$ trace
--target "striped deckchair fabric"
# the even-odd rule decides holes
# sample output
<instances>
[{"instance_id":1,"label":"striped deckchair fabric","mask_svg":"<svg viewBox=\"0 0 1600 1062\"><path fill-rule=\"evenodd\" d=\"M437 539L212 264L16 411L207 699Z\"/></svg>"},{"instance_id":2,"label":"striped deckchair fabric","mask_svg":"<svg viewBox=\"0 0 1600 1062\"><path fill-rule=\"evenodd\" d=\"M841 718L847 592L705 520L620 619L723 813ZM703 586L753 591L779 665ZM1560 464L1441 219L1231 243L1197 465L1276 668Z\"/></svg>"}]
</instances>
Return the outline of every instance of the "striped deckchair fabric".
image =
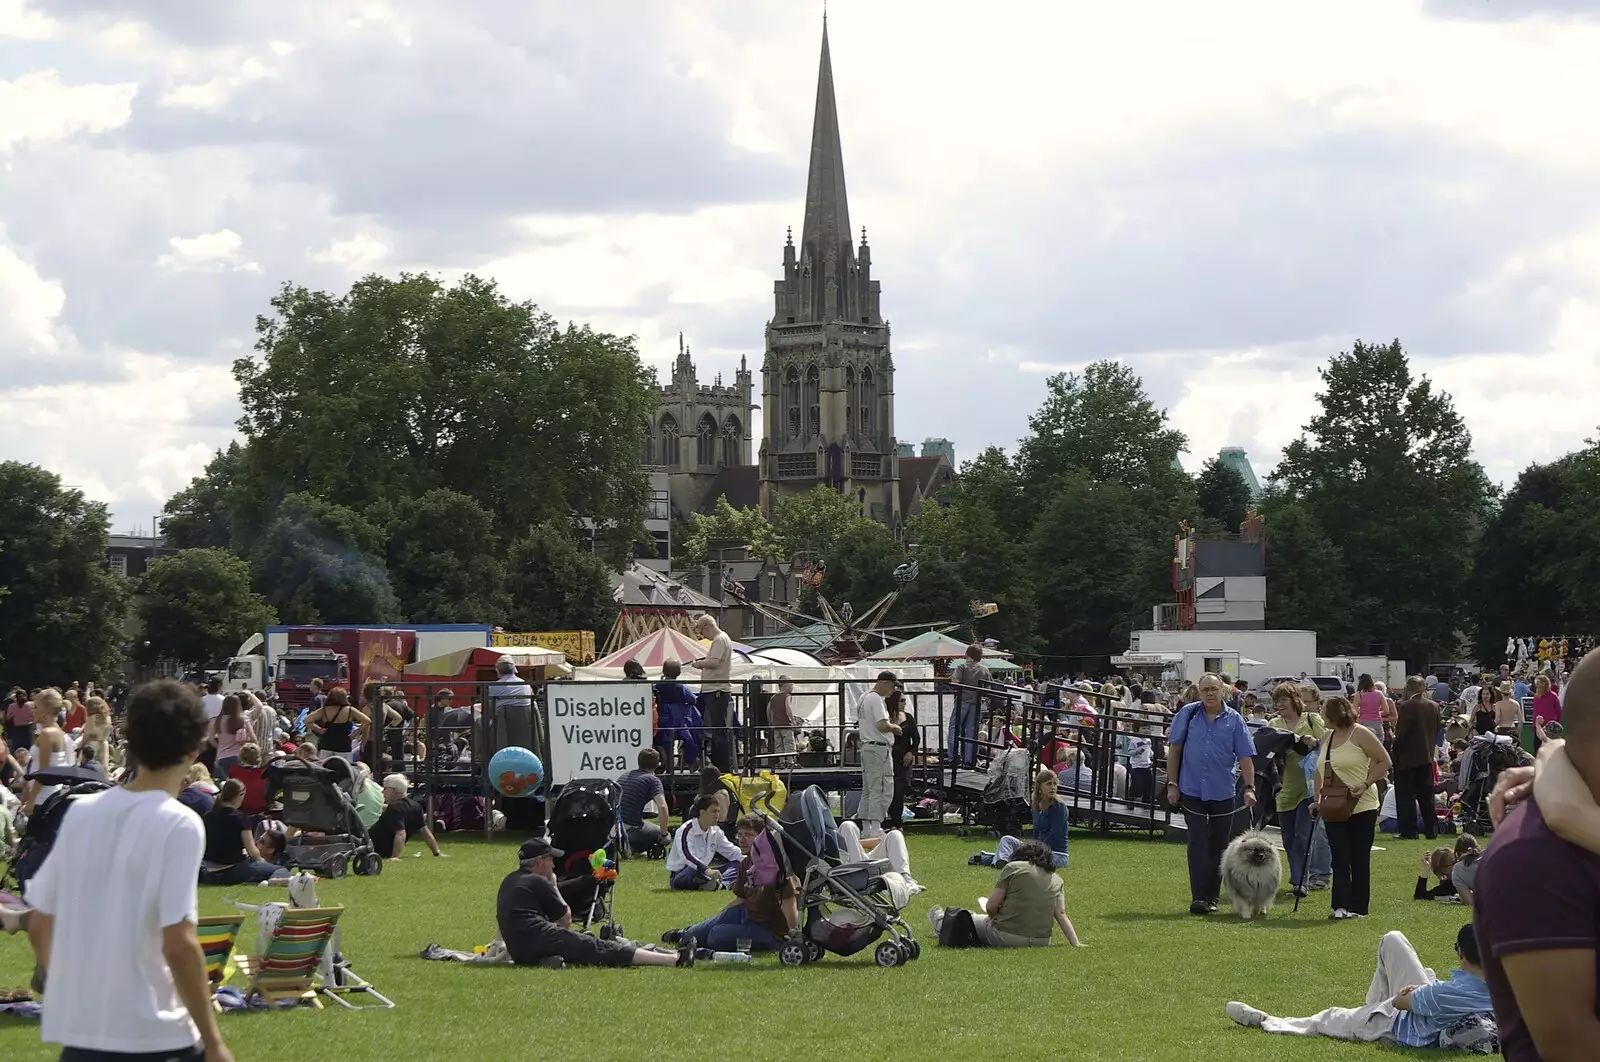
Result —
<instances>
[{"instance_id":1,"label":"striped deckchair fabric","mask_svg":"<svg viewBox=\"0 0 1600 1062\"><path fill-rule=\"evenodd\" d=\"M270 1002L288 1001L305 1002L321 1007L314 985L322 957L344 908L338 906L325 908L291 908L284 910L265 953L240 964L249 980L246 995L255 994Z\"/></svg>"},{"instance_id":2,"label":"striped deckchair fabric","mask_svg":"<svg viewBox=\"0 0 1600 1062\"><path fill-rule=\"evenodd\" d=\"M207 975L213 990L223 982L228 960L234 948L236 939L243 922L243 914L201 917L197 923L197 934L205 956Z\"/></svg>"}]
</instances>

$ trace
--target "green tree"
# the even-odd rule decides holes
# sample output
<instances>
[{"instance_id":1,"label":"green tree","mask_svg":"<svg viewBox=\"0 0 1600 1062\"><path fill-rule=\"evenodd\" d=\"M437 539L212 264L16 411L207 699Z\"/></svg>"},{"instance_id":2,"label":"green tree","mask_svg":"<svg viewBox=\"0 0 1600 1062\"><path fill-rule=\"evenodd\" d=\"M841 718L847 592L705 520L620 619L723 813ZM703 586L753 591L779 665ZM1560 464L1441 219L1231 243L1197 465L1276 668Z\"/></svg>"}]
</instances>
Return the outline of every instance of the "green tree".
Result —
<instances>
[{"instance_id":1,"label":"green tree","mask_svg":"<svg viewBox=\"0 0 1600 1062\"><path fill-rule=\"evenodd\" d=\"M827 569L820 590L837 609L848 602L858 616L896 587L892 572L907 559L886 527L874 521L863 520L846 529L833 543L824 557Z\"/></svg>"},{"instance_id":2,"label":"green tree","mask_svg":"<svg viewBox=\"0 0 1600 1062\"><path fill-rule=\"evenodd\" d=\"M504 567L490 544L494 541L493 516L471 497L439 488L418 497L399 500L387 525L388 571L403 613L411 623L504 623L510 606Z\"/></svg>"},{"instance_id":3,"label":"green tree","mask_svg":"<svg viewBox=\"0 0 1600 1062\"><path fill-rule=\"evenodd\" d=\"M252 589L249 563L222 548L183 549L174 555L153 560L138 583L135 606L144 636L138 655L147 664L163 658L194 666L206 666L228 657L249 635L260 632L277 621L276 610Z\"/></svg>"},{"instance_id":4,"label":"green tree","mask_svg":"<svg viewBox=\"0 0 1600 1062\"><path fill-rule=\"evenodd\" d=\"M1202 516L1218 522L1226 533L1237 533L1251 504L1250 488L1238 471L1213 457L1204 463L1195 484L1197 506Z\"/></svg>"},{"instance_id":5,"label":"green tree","mask_svg":"<svg viewBox=\"0 0 1600 1062\"><path fill-rule=\"evenodd\" d=\"M736 544L743 545L754 558L786 560L784 546L774 526L758 508L735 508L724 498L718 498L713 514L691 513L687 533L676 541L674 561L684 566L705 564L714 557L719 548Z\"/></svg>"},{"instance_id":6,"label":"green tree","mask_svg":"<svg viewBox=\"0 0 1600 1062\"><path fill-rule=\"evenodd\" d=\"M232 442L226 450L218 450L201 475L194 478L189 486L168 500L164 507L160 527L164 544L177 549L229 548L233 544L231 495L239 478L243 451L237 442Z\"/></svg>"},{"instance_id":7,"label":"green tree","mask_svg":"<svg viewBox=\"0 0 1600 1062\"><path fill-rule=\"evenodd\" d=\"M1263 500L1266 570L1266 621L1269 628L1317 631L1329 652L1367 648L1350 640L1350 588L1342 555L1303 503L1288 501L1270 491Z\"/></svg>"},{"instance_id":8,"label":"green tree","mask_svg":"<svg viewBox=\"0 0 1600 1062\"><path fill-rule=\"evenodd\" d=\"M594 631L603 640L618 611L613 599L610 571L600 558L582 549L561 524L547 523L536 526L509 548L506 566L511 594L510 626L519 630L577 629Z\"/></svg>"},{"instance_id":9,"label":"green tree","mask_svg":"<svg viewBox=\"0 0 1600 1062\"><path fill-rule=\"evenodd\" d=\"M1039 618L1026 542L1016 541L1003 530L990 505L961 489L949 503L927 505L907 523L906 540L915 555L925 560L930 557L953 562L961 586L971 599L998 604L997 614L977 620L966 619L966 608L960 613L968 627L983 637L993 637L1002 647L1024 655L1036 651L1039 643L1036 632Z\"/></svg>"},{"instance_id":10,"label":"green tree","mask_svg":"<svg viewBox=\"0 0 1600 1062\"><path fill-rule=\"evenodd\" d=\"M87 500L80 491L63 487L59 476L32 465L0 461L0 669L11 683L34 686L105 677L120 659L130 594L126 582L109 571L107 564L109 520L105 505Z\"/></svg>"},{"instance_id":11,"label":"green tree","mask_svg":"<svg viewBox=\"0 0 1600 1062\"><path fill-rule=\"evenodd\" d=\"M691 533L680 544L679 555L686 564L703 564L714 557L717 548L735 543L742 545L754 556L786 563L803 553L826 557L844 532L870 519L862 514L860 506L827 485L818 485L803 494L778 496L771 519L756 508L735 509L722 497L712 514L691 514Z\"/></svg>"},{"instance_id":12,"label":"green tree","mask_svg":"<svg viewBox=\"0 0 1600 1062\"><path fill-rule=\"evenodd\" d=\"M972 627L970 611L971 596L957 564L936 555L919 559L919 573L917 579L907 585L890 610L886 621L888 625L911 624L960 624L953 636L964 639L969 637Z\"/></svg>"},{"instance_id":13,"label":"green tree","mask_svg":"<svg viewBox=\"0 0 1600 1062\"><path fill-rule=\"evenodd\" d=\"M1324 388L1318 396L1320 411L1288 447L1274 477L1288 499L1300 502L1344 558L1350 588L1353 644L1381 642L1391 657L1404 659L1416 668L1457 653L1468 619L1465 602L1475 543L1485 521L1492 489L1480 466L1471 457L1471 437L1447 393L1436 391L1428 378L1415 379L1398 339L1384 346L1356 342L1349 352L1335 355L1320 373Z\"/></svg>"},{"instance_id":14,"label":"green tree","mask_svg":"<svg viewBox=\"0 0 1600 1062\"><path fill-rule=\"evenodd\" d=\"M1152 570L1158 565L1150 544L1153 534L1148 519L1140 512L1135 491L1122 483L1090 480L1085 474L1068 474L1059 478L1040 515L1031 540L1041 634L1047 653L1058 658L1102 658L1127 649L1131 629L1146 622L1151 601Z\"/></svg>"},{"instance_id":15,"label":"green tree","mask_svg":"<svg viewBox=\"0 0 1600 1062\"><path fill-rule=\"evenodd\" d=\"M1494 510L1479 541L1469 591L1473 621L1475 659L1487 665L1504 661L1507 638L1600 629L1600 605L1595 604L1600 584L1600 446L1593 445L1550 463L1527 468Z\"/></svg>"},{"instance_id":16,"label":"green tree","mask_svg":"<svg viewBox=\"0 0 1600 1062\"><path fill-rule=\"evenodd\" d=\"M401 620L400 608L384 564L385 542L382 530L358 512L303 492L285 497L274 518L257 538L250 558L254 585L287 624L390 623Z\"/></svg>"},{"instance_id":17,"label":"green tree","mask_svg":"<svg viewBox=\"0 0 1600 1062\"><path fill-rule=\"evenodd\" d=\"M1036 513L1024 500L1024 482L1016 463L999 447L991 446L982 451L977 457L963 463L952 493L954 499L976 502L986 507L993 515L996 523L1006 536L1016 542L1026 538Z\"/></svg>"},{"instance_id":18,"label":"green tree","mask_svg":"<svg viewBox=\"0 0 1600 1062\"><path fill-rule=\"evenodd\" d=\"M608 547L621 555L640 538L649 487L639 459L646 424L656 408L652 374L640 364L633 340L559 323L529 303L511 303L492 283L469 275L449 288L433 276L402 274L397 280L369 275L340 297L287 284L273 301L273 315L257 319L257 357L236 360L233 371L240 389L246 470L254 488L239 498L235 518L264 528L284 495L306 491L358 511L442 488L469 495L493 515L498 540L508 542L536 523L595 521Z\"/></svg>"},{"instance_id":19,"label":"green tree","mask_svg":"<svg viewBox=\"0 0 1600 1062\"><path fill-rule=\"evenodd\" d=\"M1075 471L1095 481L1114 481L1135 488L1170 484L1174 475L1185 478L1177 462L1187 443L1183 433L1169 426L1166 413L1146 395L1141 378L1128 366L1111 360L1089 364L1082 375L1064 372L1048 379L1046 401L1030 419L1031 434L1021 443L1017 463L1027 489L1034 489Z\"/></svg>"}]
</instances>

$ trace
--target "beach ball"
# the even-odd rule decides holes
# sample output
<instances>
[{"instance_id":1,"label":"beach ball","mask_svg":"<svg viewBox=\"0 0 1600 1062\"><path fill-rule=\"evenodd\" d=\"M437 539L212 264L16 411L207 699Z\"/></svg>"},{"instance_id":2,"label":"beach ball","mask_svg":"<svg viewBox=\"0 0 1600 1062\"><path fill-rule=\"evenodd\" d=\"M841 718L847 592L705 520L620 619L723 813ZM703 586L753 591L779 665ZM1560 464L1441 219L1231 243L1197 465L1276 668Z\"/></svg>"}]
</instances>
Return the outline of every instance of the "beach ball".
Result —
<instances>
[{"instance_id":1,"label":"beach ball","mask_svg":"<svg viewBox=\"0 0 1600 1062\"><path fill-rule=\"evenodd\" d=\"M536 754L524 747L508 746L494 753L489 763L489 776L496 790L506 797L530 796L542 784L544 768Z\"/></svg>"}]
</instances>

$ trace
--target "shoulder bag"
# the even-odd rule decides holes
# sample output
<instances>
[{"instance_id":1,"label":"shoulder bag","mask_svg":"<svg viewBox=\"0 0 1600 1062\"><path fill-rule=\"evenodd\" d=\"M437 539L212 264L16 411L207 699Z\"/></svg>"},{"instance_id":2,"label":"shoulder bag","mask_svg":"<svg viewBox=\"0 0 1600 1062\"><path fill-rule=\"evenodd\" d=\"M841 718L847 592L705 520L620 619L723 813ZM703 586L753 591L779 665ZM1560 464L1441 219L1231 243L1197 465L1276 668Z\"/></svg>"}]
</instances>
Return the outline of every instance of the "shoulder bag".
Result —
<instances>
[{"instance_id":1,"label":"shoulder bag","mask_svg":"<svg viewBox=\"0 0 1600 1062\"><path fill-rule=\"evenodd\" d=\"M1326 823L1342 823L1348 821L1353 814L1357 798L1331 766L1331 747L1326 755L1321 757L1322 783L1318 814Z\"/></svg>"}]
</instances>

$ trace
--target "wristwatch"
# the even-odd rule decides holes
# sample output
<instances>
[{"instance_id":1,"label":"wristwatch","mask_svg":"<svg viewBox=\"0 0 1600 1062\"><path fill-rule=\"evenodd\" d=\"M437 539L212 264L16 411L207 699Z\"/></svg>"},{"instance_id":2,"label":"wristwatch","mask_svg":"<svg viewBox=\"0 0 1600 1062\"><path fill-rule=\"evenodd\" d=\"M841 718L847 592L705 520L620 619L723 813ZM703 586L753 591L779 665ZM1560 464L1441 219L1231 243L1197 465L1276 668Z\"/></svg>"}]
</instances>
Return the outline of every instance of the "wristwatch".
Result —
<instances>
[{"instance_id":1,"label":"wristwatch","mask_svg":"<svg viewBox=\"0 0 1600 1062\"><path fill-rule=\"evenodd\" d=\"M1255 793L1257 788L1253 785L1246 785L1244 788L1244 792Z\"/></svg>"}]
</instances>

